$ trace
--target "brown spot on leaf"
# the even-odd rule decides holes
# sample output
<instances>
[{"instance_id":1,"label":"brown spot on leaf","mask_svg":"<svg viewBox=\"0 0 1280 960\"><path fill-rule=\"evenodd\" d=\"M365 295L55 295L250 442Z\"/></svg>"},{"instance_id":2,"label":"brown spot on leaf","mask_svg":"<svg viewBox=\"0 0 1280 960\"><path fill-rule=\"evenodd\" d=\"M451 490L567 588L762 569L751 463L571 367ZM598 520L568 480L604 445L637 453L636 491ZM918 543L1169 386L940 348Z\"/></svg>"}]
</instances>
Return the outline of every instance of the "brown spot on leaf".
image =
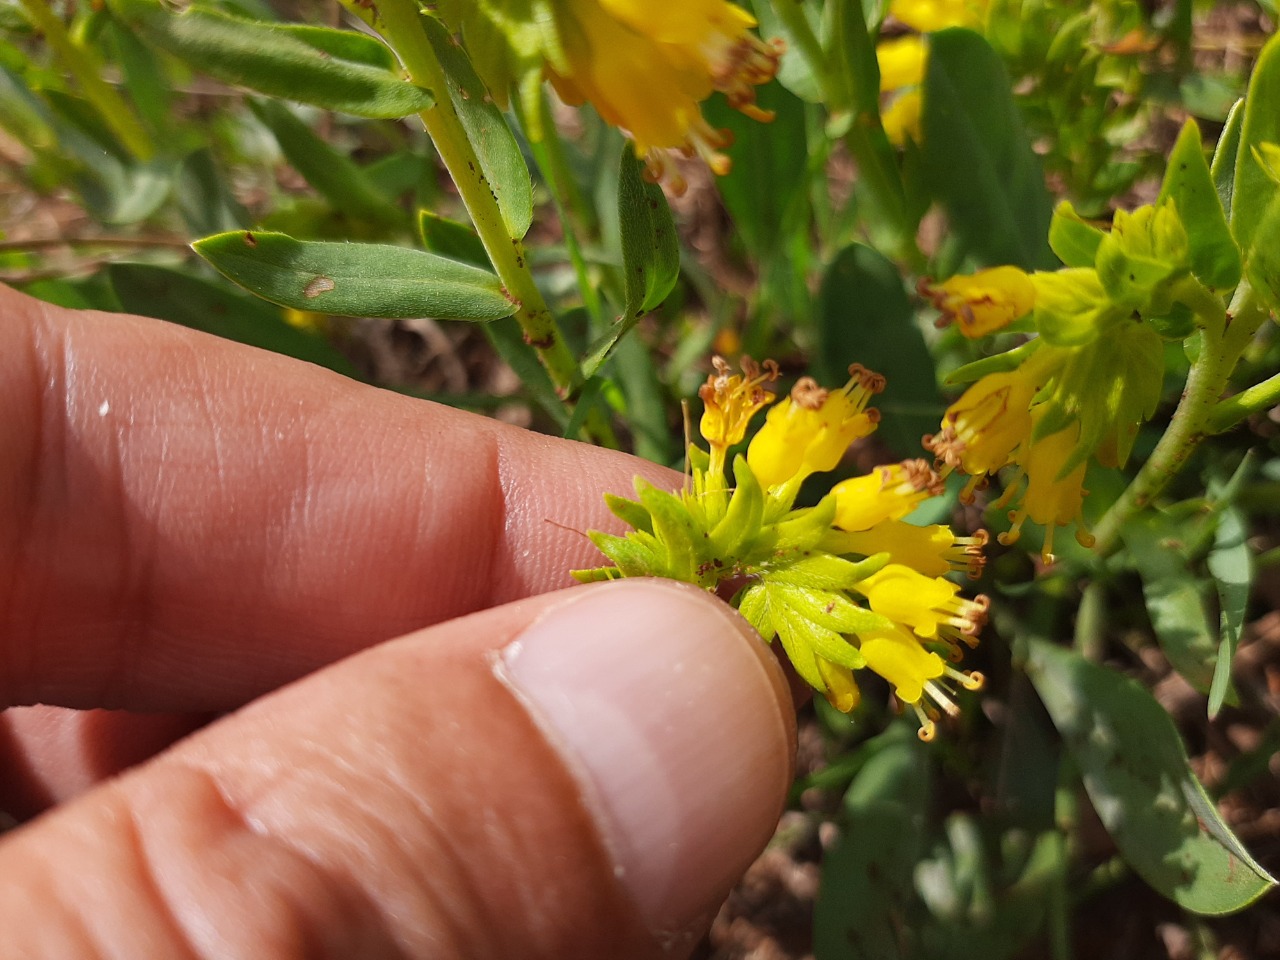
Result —
<instances>
[{"instance_id":1,"label":"brown spot on leaf","mask_svg":"<svg viewBox=\"0 0 1280 960\"><path fill-rule=\"evenodd\" d=\"M256 247L258 243L256 238L250 231L245 231L243 239L246 245L250 247Z\"/></svg>"},{"instance_id":2,"label":"brown spot on leaf","mask_svg":"<svg viewBox=\"0 0 1280 960\"><path fill-rule=\"evenodd\" d=\"M333 280L325 276L317 276L308 283L303 292L306 298L311 299L316 297L323 293L331 291L335 288L335 284Z\"/></svg>"}]
</instances>

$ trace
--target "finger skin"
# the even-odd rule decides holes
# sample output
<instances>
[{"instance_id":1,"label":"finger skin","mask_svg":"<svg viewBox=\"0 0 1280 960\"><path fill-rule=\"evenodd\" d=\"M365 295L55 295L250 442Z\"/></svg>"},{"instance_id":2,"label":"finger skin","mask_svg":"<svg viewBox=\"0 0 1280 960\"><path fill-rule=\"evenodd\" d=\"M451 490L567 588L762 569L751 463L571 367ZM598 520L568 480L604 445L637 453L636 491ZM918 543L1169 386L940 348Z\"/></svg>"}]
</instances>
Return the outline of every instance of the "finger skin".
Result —
<instances>
[{"instance_id":1,"label":"finger skin","mask_svg":"<svg viewBox=\"0 0 1280 960\"><path fill-rule=\"evenodd\" d=\"M533 434L469 414L361 385L319 368L150 319L56 308L0 287L0 493L0 706L37 703L150 710L226 710L371 643L503 601L566 586L569 568L601 562L582 530L617 527L600 500L604 491L628 493L636 472L669 487L679 481L670 471L609 451Z\"/></svg>"},{"instance_id":2,"label":"finger skin","mask_svg":"<svg viewBox=\"0 0 1280 960\"><path fill-rule=\"evenodd\" d=\"M252 704L186 740L165 755L12 834L0 846L0 924L13 955L33 958L130 956L197 957L643 957L663 955L620 887L578 781L495 670L495 653L566 596L554 593L491 610L367 650ZM749 792L765 797L744 827L739 861L725 864L729 873L742 869L768 838L785 796L795 735L784 679L766 649L745 629L725 639L738 659L725 668L735 696L773 731L753 765L759 788L737 789L723 798L726 818ZM615 589L612 584L569 591Z\"/></svg>"}]
</instances>

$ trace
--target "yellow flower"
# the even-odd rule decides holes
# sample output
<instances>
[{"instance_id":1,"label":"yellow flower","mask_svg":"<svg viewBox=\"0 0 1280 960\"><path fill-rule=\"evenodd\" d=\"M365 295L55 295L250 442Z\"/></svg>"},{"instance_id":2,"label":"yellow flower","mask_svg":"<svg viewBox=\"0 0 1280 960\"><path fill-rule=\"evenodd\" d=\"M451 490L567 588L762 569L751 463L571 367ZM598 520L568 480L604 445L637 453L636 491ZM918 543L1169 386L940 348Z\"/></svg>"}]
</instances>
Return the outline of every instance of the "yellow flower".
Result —
<instances>
[{"instance_id":1,"label":"yellow flower","mask_svg":"<svg viewBox=\"0 0 1280 960\"><path fill-rule=\"evenodd\" d=\"M1011 371L989 374L976 382L946 411L939 433L925 438L924 445L934 452L946 472L958 468L973 477L960 496L963 502L971 502L974 490L987 474L994 473L1009 463L1015 450L1032 432L1030 405L1041 384L1029 375L1028 364Z\"/></svg>"},{"instance_id":2,"label":"yellow flower","mask_svg":"<svg viewBox=\"0 0 1280 960\"><path fill-rule=\"evenodd\" d=\"M960 537L947 525L918 526L901 520L885 520L865 530L853 531L834 530L823 541L822 548L838 554L854 553L869 556L879 553L888 553L891 563L904 565L930 577L938 577L955 572L964 572L971 579L979 579L985 564L984 550L990 539L985 530L979 530L972 536Z\"/></svg>"},{"instance_id":3,"label":"yellow flower","mask_svg":"<svg viewBox=\"0 0 1280 960\"><path fill-rule=\"evenodd\" d=\"M700 432L710 447L711 471L714 475L722 475L726 450L743 439L749 422L756 412L774 400L776 396L764 387L764 383L776 381L779 374L777 363L767 359L762 369L749 356L741 360L742 375L731 374L729 364L721 357L715 356L712 360L714 371L699 390L699 396L704 404L704 411L700 421Z\"/></svg>"},{"instance_id":4,"label":"yellow flower","mask_svg":"<svg viewBox=\"0 0 1280 960\"><path fill-rule=\"evenodd\" d=\"M723 93L731 105L755 119L768 121L773 116L755 103L755 87L774 78L782 47L764 43L750 31L757 23L745 10L724 0L560 0L557 21L565 62L561 71L548 64L548 76L562 97L570 103L591 102L606 121L623 129L633 138L637 155L645 158L654 176L664 175L663 149L699 154L716 173L725 174L730 160L721 152L729 142L726 134L709 126L699 106L714 90ZM672 188L680 192L683 182L673 177Z\"/></svg>"},{"instance_id":5,"label":"yellow flower","mask_svg":"<svg viewBox=\"0 0 1280 960\"><path fill-rule=\"evenodd\" d=\"M892 0L889 6L889 13L907 26L922 33L957 26L977 28L983 24L989 0Z\"/></svg>"},{"instance_id":6,"label":"yellow flower","mask_svg":"<svg viewBox=\"0 0 1280 960\"><path fill-rule=\"evenodd\" d=\"M771 409L764 424L752 440L747 453L748 464L763 487L768 490L792 480L802 480L811 473L833 470L853 442L873 432L879 420L878 411L865 409L867 402L884 388L884 378L855 364L850 369L850 379L842 390L827 391L810 378L801 378L792 389L790 396Z\"/></svg>"},{"instance_id":7,"label":"yellow flower","mask_svg":"<svg viewBox=\"0 0 1280 960\"><path fill-rule=\"evenodd\" d=\"M1022 475L1012 483L1000 503L1006 502L1021 493L1019 508L1011 512L1012 528L998 537L1002 544L1011 544L1019 538L1022 525L1027 518L1045 528L1042 555L1043 562L1050 565L1054 560L1053 547L1054 533L1057 526L1076 525L1076 540L1086 547L1092 546L1094 538L1085 530L1082 512L1085 491L1083 487L1086 465L1083 461L1064 476L1059 475L1079 444L1080 427L1077 422L1061 430L1027 444L1017 457ZM1033 416L1037 421L1041 415L1037 413Z\"/></svg>"},{"instance_id":8,"label":"yellow flower","mask_svg":"<svg viewBox=\"0 0 1280 960\"><path fill-rule=\"evenodd\" d=\"M926 696L949 714L954 715L958 710L942 680L946 678L957 682L967 689L974 690L981 688L984 679L980 673L958 671L948 666L938 654L927 650L913 637L899 628L860 635L859 648L869 667L892 685L899 700L912 706L921 722L919 737L926 741L933 739L936 729L937 712L931 705L922 702Z\"/></svg>"},{"instance_id":9,"label":"yellow flower","mask_svg":"<svg viewBox=\"0 0 1280 960\"><path fill-rule=\"evenodd\" d=\"M910 140L916 143L922 142L922 118L923 102L921 90L916 89L899 94L881 112L881 122L887 137L893 146L901 148Z\"/></svg>"},{"instance_id":10,"label":"yellow flower","mask_svg":"<svg viewBox=\"0 0 1280 960\"><path fill-rule=\"evenodd\" d=\"M864 531L886 520L897 520L909 514L927 498L943 493L943 481L923 459L917 459L878 467L871 473L861 477L850 478L837 484L832 491L836 499L834 526L846 531Z\"/></svg>"},{"instance_id":11,"label":"yellow flower","mask_svg":"<svg viewBox=\"0 0 1280 960\"><path fill-rule=\"evenodd\" d=\"M923 81L926 67L926 49L923 39L917 35L907 35L884 40L877 44L876 53L880 76L880 89L882 93L920 85Z\"/></svg>"},{"instance_id":12,"label":"yellow flower","mask_svg":"<svg viewBox=\"0 0 1280 960\"><path fill-rule=\"evenodd\" d=\"M879 66L881 92L895 94L881 112L882 125L890 142L899 148L909 139L921 142L922 95L919 88L924 79L927 51L923 39L915 34L880 41L875 50Z\"/></svg>"},{"instance_id":13,"label":"yellow flower","mask_svg":"<svg viewBox=\"0 0 1280 960\"><path fill-rule=\"evenodd\" d=\"M912 630L925 639L935 639L951 645L960 640L970 647L976 646L976 637L985 623L990 602L981 593L971 600L959 596L959 586L941 577L929 577L903 565L891 563L858 583L855 588L866 597L871 609Z\"/></svg>"},{"instance_id":14,"label":"yellow flower","mask_svg":"<svg viewBox=\"0 0 1280 960\"><path fill-rule=\"evenodd\" d=\"M939 327L956 322L964 336L973 339L995 332L1026 315L1034 308L1036 289L1031 279L1024 271L1012 266L1000 266L979 271L971 275L957 275L937 285L923 279L918 286L919 293L930 300L942 315L938 322Z\"/></svg>"},{"instance_id":15,"label":"yellow flower","mask_svg":"<svg viewBox=\"0 0 1280 960\"><path fill-rule=\"evenodd\" d=\"M826 685L824 694L829 703L838 710L844 713L848 713L855 709L860 701L860 691L849 668L840 665L821 657L816 657L819 674Z\"/></svg>"}]
</instances>

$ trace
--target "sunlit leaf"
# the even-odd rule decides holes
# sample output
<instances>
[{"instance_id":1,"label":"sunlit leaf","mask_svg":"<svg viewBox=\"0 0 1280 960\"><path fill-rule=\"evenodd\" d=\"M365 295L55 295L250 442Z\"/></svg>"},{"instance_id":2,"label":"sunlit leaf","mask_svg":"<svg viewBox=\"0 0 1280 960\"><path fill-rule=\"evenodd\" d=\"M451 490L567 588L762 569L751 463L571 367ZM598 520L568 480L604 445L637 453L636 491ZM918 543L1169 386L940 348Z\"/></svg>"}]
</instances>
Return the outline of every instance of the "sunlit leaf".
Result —
<instances>
[{"instance_id":1,"label":"sunlit leaf","mask_svg":"<svg viewBox=\"0 0 1280 960\"><path fill-rule=\"evenodd\" d=\"M112 12L149 42L214 78L270 95L371 118L397 118L424 110L435 102L432 92L403 80L393 67L390 54L378 40L360 33L308 26L275 24L229 16L209 7L195 5L173 14L161 0L108 0Z\"/></svg>"},{"instance_id":2,"label":"sunlit leaf","mask_svg":"<svg viewBox=\"0 0 1280 960\"><path fill-rule=\"evenodd\" d=\"M228 278L265 299L294 308L354 316L393 318L430 317L440 319L487 321L512 315L516 309L495 275L481 269L421 251L387 245L298 241L284 234L261 231L232 231L197 240L192 247Z\"/></svg>"},{"instance_id":3,"label":"sunlit leaf","mask_svg":"<svg viewBox=\"0 0 1280 960\"><path fill-rule=\"evenodd\" d=\"M1105 667L1091 663L1074 652L1033 639L1026 669L1080 769L1090 800L1126 860L1152 887L1191 912L1208 915L1228 914L1247 907L1273 887L1275 882L1254 860L1224 822L1190 768L1178 731L1169 715L1139 684Z\"/></svg>"}]
</instances>

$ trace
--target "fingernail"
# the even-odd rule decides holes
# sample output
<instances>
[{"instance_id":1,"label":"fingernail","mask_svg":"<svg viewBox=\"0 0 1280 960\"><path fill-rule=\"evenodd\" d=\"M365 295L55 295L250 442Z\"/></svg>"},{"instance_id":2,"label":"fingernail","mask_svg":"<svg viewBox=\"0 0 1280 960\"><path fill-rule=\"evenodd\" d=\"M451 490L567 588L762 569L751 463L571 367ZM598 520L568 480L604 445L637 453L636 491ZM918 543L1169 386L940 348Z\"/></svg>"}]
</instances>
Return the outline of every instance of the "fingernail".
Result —
<instances>
[{"instance_id":1,"label":"fingernail","mask_svg":"<svg viewBox=\"0 0 1280 960\"><path fill-rule=\"evenodd\" d=\"M655 935L663 939L709 923L726 894L773 834L791 778L795 720L785 680L771 653L750 627L720 602L697 589L665 581L636 579L578 589L569 601L547 612L504 650L498 674L525 704L579 781L620 881Z\"/></svg>"}]
</instances>

